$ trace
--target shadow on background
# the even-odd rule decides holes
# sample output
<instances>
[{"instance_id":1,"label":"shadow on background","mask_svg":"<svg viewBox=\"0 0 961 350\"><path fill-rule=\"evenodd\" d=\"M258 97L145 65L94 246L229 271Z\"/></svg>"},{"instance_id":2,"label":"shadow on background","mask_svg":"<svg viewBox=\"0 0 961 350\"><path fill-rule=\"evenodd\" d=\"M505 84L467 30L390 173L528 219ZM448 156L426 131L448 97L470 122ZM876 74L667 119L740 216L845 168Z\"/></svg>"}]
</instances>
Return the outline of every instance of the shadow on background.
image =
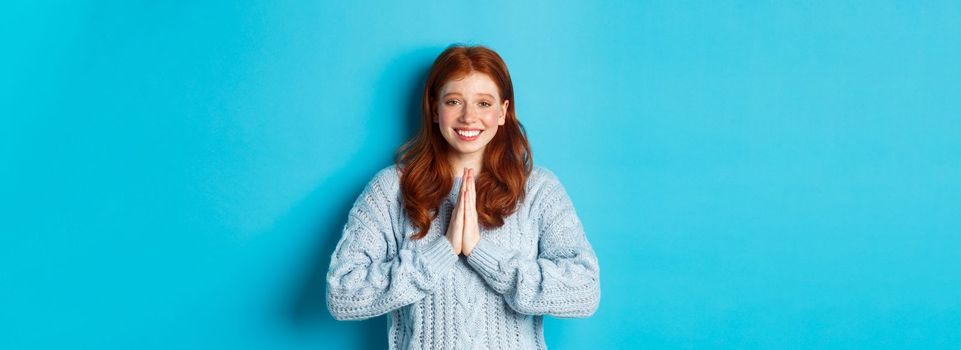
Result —
<instances>
[{"instance_id":1,"label":"shadow on background","mask_svg":"<svg viewBox=\"0 0 961 350\"><path fill-rule=\"evenodd\" d=\"M323 213L316 213L319 218L313 231L317 241L301 282L295 291L287 317L297 329L340 327L349 321L339 322L331 316L326 306L326 276L333 252L342 235L342 231L353 203L378 170L393 164L396 149L385 149L375 146L383 143L363 142L354 159L344 168L333 173L286 217L311 217L302 211L322 208ZM402 100L395 103L389 99L381 103L389 106L374 106L366 119L368 127L393 117L381 115L381 111L391 111L390 105L407 107L395 113L404 120L401 124L398 147L412 137L420 125L421 102L423 85L434 58L443 48L424 48L400 56L392 61L380 78L373 96L395 96ZM361 349L384 349L387 339L389 314L361 321L357 343ZM383 136L373 133L368 137L379 137Z\"/></svg>"}]
</instances>

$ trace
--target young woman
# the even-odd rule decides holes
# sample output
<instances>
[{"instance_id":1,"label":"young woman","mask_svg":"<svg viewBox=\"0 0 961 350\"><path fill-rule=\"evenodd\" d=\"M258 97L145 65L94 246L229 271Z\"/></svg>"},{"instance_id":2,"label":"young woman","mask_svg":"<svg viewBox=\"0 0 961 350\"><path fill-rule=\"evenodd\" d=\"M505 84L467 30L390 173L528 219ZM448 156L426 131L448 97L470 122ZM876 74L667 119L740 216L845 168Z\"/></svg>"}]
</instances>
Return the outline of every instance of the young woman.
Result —
<instances>
[{"instance_id":1,"label":"young woman","mask_svg":"<svg viewBox=\"0 0 961 350\"><path fill-rule=\"evenodd\" d=\"M523 127L516 117L512 83L505 64L499 55L485 46L450 45L434 62L425 84L421 125L418 134L398 150L398 161L378 172L355 201L331 259L327 279L327 306L337 320L360 320L390 313L389 349L545 349L543 333L543 315L568 318L592 316L600 304L599 262L564 187L550 170L532 164L531 151Z\"/></svg>"}]
</instances>

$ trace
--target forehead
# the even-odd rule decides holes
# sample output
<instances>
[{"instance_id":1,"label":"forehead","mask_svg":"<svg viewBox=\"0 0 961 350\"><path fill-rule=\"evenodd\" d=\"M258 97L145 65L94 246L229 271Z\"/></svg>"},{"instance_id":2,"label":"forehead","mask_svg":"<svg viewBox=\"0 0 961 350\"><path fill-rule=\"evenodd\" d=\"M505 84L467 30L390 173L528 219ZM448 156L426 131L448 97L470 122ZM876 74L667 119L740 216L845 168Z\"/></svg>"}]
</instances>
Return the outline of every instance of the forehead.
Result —
<instances>
[{"instance_id":1,"label":"forehead","mask_svg":"<svg viewBox=\"0 0 961 350\"><path fill-rule=\"evenodd\" d=\"M499 96L499 89L495 82L486 74L477 72L472 72L465 76L448 80L444 85L440 92L442 96L447 94L456 93L471 96L477 94L489 94L495 97Z\"/></svg>"}]
</instances>

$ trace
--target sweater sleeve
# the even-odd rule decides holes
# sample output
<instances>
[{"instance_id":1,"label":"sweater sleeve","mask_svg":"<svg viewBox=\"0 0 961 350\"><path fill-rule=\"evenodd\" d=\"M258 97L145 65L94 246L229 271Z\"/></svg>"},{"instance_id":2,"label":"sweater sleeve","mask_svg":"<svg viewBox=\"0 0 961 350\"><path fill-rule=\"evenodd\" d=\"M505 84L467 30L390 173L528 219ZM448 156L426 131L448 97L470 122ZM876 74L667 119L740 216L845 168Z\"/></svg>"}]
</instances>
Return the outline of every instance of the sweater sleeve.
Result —
<instances>
[{"instance_id":1,"label":"sweater sleeve","mask_svg":"<svg viewBox=\"0 0 961 350\"><path fill-rule=\"evenodd\" d=\"M564 318L587 317L593 315L599 305L600 293L598 260L594 251L586 238L583 227L563 186L559 182L553 181L538 208L540 218L537 226L540 231L539 240L539 252L536 258L527 258L515 251L484 238L474 247L467 261L487 282L494 290L503 295L509 306L519 313L534 315L546 314Z\"/></svg>"},{"instance_id":2,"label":"sweater sleeve","mask_svg":"<svg viewBox=\"0 0 961 350\"><path fill-rule=\"evenodd\" d=\"M449 242L443 238L438 238L419 249L398 249L390 223L388 199L378 181L379 176L368 184L356 201L350 211L340 239L331 257L329 270L326 277L327 289L327 307L336 320L362 320L385 314L395 309L414 303L433 291L439 280L446 276L458 258Z\"/></svg>"}]
</instances>

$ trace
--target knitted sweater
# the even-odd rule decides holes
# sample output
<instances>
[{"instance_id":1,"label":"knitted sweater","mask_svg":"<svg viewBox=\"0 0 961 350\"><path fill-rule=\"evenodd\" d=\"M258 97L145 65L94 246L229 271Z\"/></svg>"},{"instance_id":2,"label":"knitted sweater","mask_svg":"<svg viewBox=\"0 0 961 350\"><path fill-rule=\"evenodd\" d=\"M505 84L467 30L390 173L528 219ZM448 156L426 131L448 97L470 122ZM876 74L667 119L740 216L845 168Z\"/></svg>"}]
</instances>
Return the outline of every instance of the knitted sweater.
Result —
<instances>
[{"instance_id":1,"label":"knitted sweater","mask_svg":"<svg viewBox=\"0 0 961 350\"><path fill-rule=\"evenodd\" d=\"M457 177L427 235L418 241L409 238L418 231L406 215L399 185L400 175L394 164L380 170L366 186L351 208L340 239L332 255L327 276L327 307L336 320L362 320L389 313L391 317L388 335L389 349L546 349L543 333L543 315L565 318L589 317L596 311L600 298L599 269L598 261L565 189L552 171L535 165L526 185L526 197L516 212L506 217L504 226L493 229L480 228L481 239L469 256L457 255L445 236L462 179Z\"/></svg>"}]
</instances>

